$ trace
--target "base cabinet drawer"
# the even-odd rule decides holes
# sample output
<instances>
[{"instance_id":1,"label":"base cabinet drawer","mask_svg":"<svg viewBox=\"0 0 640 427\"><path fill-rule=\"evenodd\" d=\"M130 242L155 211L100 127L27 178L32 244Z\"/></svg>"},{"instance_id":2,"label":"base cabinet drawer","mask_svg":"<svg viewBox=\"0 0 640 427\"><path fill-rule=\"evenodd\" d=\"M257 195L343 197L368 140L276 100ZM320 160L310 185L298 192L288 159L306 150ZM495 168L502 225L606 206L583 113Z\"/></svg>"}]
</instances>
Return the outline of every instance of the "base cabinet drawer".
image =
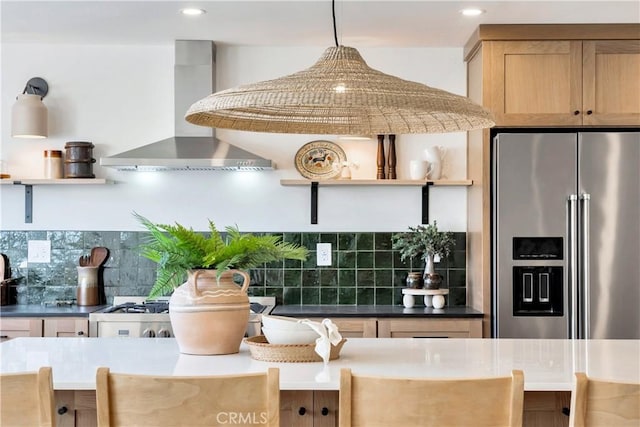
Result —
<instances>
[{"instance_id":1,"label":"base cabinet drawer","mask_svg":"<svg viewBox=\"0 0 640 427\"><path fill-rule=\"evenodd\" d=\"M376 318L331 318L331 320L338 328L341 334L345 338L377 338L377 322ZM318 322L322 322L323 318L311 318L310 320Z\"/></svg>"},{"instance_id":2,"label":"base cabinet drawer","mask_svg":"<svg viewBox=\"0 0 640 427\"><path fill-rule=\"evenodd\" d=\"M89 323L87 317L68 317L46 318L14 317L6 317L0 319L0 340L5 340L18 337L89 337Z\"/></svg>"},{"instance_id":3,"label":"base cabinet drawer","mask_svg":"<svg viewBox=\"0 0 640 427\"><path fill-rule=\"evenodd\" d=\"M89 337L89 323L87 318L74 318L66 317L64 318L48 318L44 320L44 337Z\"/></svg>"},{"instance_id":4,"label":"base cabinet drawer","mask_svg":"<svg viewBox=\"0 0 640 427\"><path fill-rule=\"evenodd\" d=\"M378 319L378 338L482 338L482 319L442 319L438 320L428 319Z\"/></svg>"},{"instance_id":5,"label":"base cabinet drawer","mask_svg":"<svg viewBox=\"0 0 640 427\"><path fill-rule=\"evenodd\" d=\"M43 337L43 320L39 318L2 318L0 321L0 340L4 341L8 339L19 337Z\"/></svg>"}]
</instances>

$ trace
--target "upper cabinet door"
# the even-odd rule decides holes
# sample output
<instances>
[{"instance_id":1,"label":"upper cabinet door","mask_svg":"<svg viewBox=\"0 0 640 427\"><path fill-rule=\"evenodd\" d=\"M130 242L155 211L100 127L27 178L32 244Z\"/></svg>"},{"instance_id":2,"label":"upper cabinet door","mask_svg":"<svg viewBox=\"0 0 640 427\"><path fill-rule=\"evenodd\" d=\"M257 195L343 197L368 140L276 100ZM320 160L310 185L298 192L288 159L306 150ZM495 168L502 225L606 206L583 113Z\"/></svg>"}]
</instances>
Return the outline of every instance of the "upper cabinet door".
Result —
<instances>
[{"instance_id":1,"label":"upper cabinet door","mask_svg":"<svg viewBox=\"0 0 640 427\"><path fill-rule=\"evenodd\" d=\"M495 41L490 43L490 64L492 85L490 107L499 126L569 126L582 124L582 41Z\"/></svg>"},{"instance_id":2,"label":"upper cabinet door","mask_svg":"<svg viewBox=\"0 0 640 427\"><path fill-rule=\"evenodd\" d=\"M583 125L640 125L640 40L610 40L606 41L583 41L583 101L585 113L583 117Z\"/></svg>"}]
</instances>

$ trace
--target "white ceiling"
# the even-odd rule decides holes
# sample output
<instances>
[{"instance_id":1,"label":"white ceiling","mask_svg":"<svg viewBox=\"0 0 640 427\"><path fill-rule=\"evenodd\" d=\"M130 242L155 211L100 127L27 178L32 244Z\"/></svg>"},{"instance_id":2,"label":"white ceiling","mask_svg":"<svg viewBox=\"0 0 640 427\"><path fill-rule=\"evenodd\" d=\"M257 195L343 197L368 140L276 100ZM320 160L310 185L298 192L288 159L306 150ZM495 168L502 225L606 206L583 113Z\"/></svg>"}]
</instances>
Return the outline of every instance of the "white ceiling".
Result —
<instances>
[{"instance_id":1,"label":"white ceiling","mask_svg":"<svg viewBox=\"0 0 640 427\"><path fill-rule=\"evenodd\" d=\"M178 39L197 39L212 40L219 44L286 46L333 45L331 0L270 1L266 0L250 1L240 0L122 1L60 1L0 0L2 42L121 44L169 44ZM541 0L520 1L514 0L491 1L479 0L410 1L352 0L336 0L339 42L356 47L411 46L462 47L479 23L640 23L640 0L609 1ZM185 6L200 7L208 12L199 17L185 17L177 12ZM458 12L464 6L475 6L487 12L479 17L464 17Z\"/></svg>"}]
</instances>

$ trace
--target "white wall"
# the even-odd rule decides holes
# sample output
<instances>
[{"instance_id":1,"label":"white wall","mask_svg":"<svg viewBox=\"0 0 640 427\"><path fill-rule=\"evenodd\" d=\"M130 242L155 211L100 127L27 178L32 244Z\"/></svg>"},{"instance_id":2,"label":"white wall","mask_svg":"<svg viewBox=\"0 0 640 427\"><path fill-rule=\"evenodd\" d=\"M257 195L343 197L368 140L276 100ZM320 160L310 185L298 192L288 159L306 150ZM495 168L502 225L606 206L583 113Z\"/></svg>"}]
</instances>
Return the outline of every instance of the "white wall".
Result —
<instances>
[{"instance_id":1,"label":"white wall","mask_svg":"<svg viewBox=\"0 0 640 427\"><path fill-rule=\"evenodd\" d=\"M363 187L319 188L319 225L310 225L310 197L308 188L280 186L280 178L301 178L294 166L294 156L299 147L312 140L325 139L337 142L343 147L349 160L358 162L361 166L352 172L354 178L375 178L376 142L338 141L336 135L285 135L216 130L219 138L275 160L278 170L267 172L226 172L222 171L141 173L123 172L94 166L95 176L115 181L114 185L94 186L35 186L33 224L24 224L24 187L0 185L0 230L140 230L131 213L136 211L156 222L179 222L201 230L211 218L219 227L234 224L247 231L398 231L421 222L420 187ZM173 132L173 46L57 45L2 44L0 157L12 178L43 177L42 150L63 148L67 141L92 141L95 159L114 154L171 136ZM391 48L358 49L370 66L384 72L460 94L465 93L465 70L461 49ZM321 54L324 48L218 46L217 67L217 89L282 76L310 66ZM12 138L10 132L11 106L28 79L37 75L49 82L50 90L44 101L49 110L49 138L44 140L22 140ZM398 178L408 178L409 159L422 157L424 149L431 145L447 145L446 174L451 179L466 179L465 133L437 135L400 135L397 140ZM455 231L466 231L466 188L440 188L432 189L430 219L437 220L440 228Z\"/></svg>"}]
</instances>

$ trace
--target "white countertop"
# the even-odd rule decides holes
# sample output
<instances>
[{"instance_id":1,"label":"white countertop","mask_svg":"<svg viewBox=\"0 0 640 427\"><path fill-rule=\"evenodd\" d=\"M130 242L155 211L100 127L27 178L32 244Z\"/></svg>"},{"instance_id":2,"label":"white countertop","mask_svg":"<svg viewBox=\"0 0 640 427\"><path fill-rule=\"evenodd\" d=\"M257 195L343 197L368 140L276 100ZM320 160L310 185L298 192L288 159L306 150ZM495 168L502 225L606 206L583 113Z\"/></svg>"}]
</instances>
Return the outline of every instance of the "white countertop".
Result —
<instances>
[{"instance_id":1,"label":"white countertop","mask_svg":"<svg viewBox=\"0 0 640 427\"><path fill-rule=\"evenodd\" d=\"M180 354L175 340L166 338L17 338L0 343L0 373L37 370L41 366L52 366L54 389L71 390L95 389L95 374L97 367L106 366L114 372L127 373L188 376L260 372L272 366L280 368L281 390L339 390L339 368L350 367L355 373L386 376L428 377L432 378L479 377L508 374L513 369L523 369L525 378L525 390L532 391L556 390L572 390L573 372L582 371L595 378L640 382L640 340L550 340L528 339L435 339L413 338L349 338L342 349L339 359L330 362L325 370L323 363L277 363L263 362L252 359L247 346L243 342L239 354L218 356L197 356Z\"/></svg>"}]
</instances>

